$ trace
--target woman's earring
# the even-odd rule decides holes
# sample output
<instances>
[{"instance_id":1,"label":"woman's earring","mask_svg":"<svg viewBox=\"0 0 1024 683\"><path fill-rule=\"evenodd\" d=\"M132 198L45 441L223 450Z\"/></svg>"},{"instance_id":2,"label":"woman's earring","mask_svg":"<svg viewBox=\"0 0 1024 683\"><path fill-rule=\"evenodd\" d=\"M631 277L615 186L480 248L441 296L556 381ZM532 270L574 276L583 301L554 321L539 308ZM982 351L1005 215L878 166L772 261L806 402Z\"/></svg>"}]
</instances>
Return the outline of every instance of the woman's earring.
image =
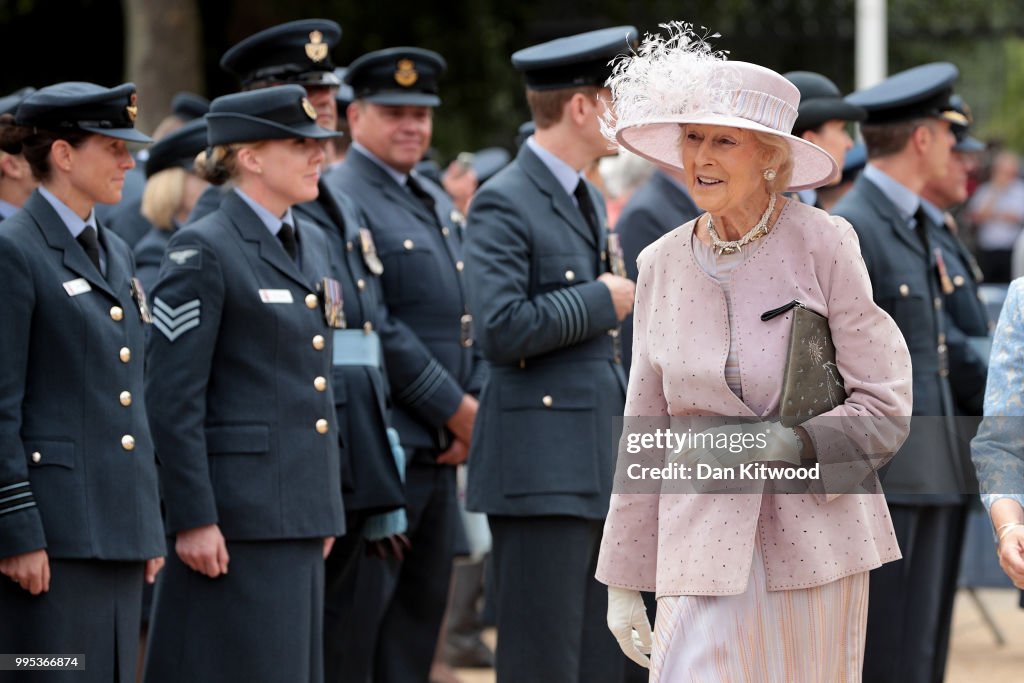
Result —
<instances>
[{"instance_id":1,"label":"woman's earring","mask_svg":"<svg viewBox=\"0 0 1024 683\"><path fill-rule=\"evenodd\" d=\"M774 181L777 175L775 170L771 168L768 168L763 171L763 177L765 181L770 182Z\"/></svg>"}]
</instances>

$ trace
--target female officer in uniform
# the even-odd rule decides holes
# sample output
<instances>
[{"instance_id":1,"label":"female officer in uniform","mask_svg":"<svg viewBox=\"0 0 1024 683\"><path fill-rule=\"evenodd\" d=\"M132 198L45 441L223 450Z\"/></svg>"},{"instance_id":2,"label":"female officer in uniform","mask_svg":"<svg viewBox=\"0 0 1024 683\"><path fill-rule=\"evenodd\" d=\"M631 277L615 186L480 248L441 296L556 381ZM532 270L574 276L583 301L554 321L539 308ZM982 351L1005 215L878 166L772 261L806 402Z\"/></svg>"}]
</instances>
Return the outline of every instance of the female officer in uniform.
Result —
<instances>
[{"instance_id":1,"label":"female officer in uniform","mask_svg":"<svg viewBox=\"0 0 1024 683\"><path fill-rule=\"evenodd\" d=\"M72 673L76 681L134 681L143 579L152 581L163 562L164 548L153 446L143 400L144 297L134 278L130 247L95 220L94 204L120 202L126 172L135 165L124 141L146 142L150 139L135 130L136 96L132 83L109 89L88 83L62 83L37 91L22 102L15 115L0 117L0 147L10 154L23 154L41 185L18 212L0 225L0 280L5 283L4 323L0 328L0 571L8 579L0 582L0 653L84 653L85 670ZM63 674L36 673L32 680L44 681Z\"/></svg>"},{"instance_id":2,"label":"female officer in uniform","mask_svg":"<svg viewBox=\"0 0 1024 683\"><path fill-rule=\"evenodd\" d=\"M156 590L145 676L148 683L209 680L322 681L323 560L344 528L333 395L327 380L331 373L331 328L340 326L340 295L323 233L294 218L291 205L315 199L324 155L321 141L336 134L316 126L316 114L301 87L288 85L226 96L214 101L207 116L209 149L197 159L196 170L213 184L234 183L215 212L173 234L154 291L147 396L160 463L168 532L174 536L167 572Z\"/></svg>"}]
</instances>

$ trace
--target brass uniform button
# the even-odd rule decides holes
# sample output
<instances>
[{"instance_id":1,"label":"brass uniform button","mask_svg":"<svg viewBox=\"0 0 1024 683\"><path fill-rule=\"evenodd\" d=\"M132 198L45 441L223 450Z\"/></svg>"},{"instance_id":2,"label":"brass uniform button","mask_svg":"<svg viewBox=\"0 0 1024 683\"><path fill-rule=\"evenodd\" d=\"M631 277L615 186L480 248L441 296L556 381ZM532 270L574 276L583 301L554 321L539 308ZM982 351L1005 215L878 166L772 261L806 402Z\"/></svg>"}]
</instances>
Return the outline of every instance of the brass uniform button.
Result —
<instances>
[{"instance_id":1,"label":"brass uniform button","mask_svg":"<svg viewBox=\"0 0 1024 683\"><path fill-rule=\"evenodd\" d=\"M356 283L358 290L362 291L363 290L365 289L365 283L364 279L360 278L361 279L358 279Z\"/></svg>"},{"instance_id":2,"label":"brass uniform button","mask_svg":"<svg viewBox=\"0 0 1024 683\"><path fill-rule=\"evenodd\" d=\"M441 232L443 236L448 237L450 233L450 229L446 226L444 227L443 227Z\"/></svg>"},{"instance_id":3,"label":"brass uniform button","mask_svg":"<svg viewBox=\"0 0 1024 683\"><path fill-rule=\"evenodd\" d=\"M42 457L40 451L36 451L31 454L31 458L32 462L37 464L41 461Z\"/></svg>"},{"instance_id":4,"label":"brass uniform button","mask_svg":"<svg viewBox=\"0 0 1024 683\"><path fill-rule=\"evenodd\" d=\"M464 262L460 260L455 263L457 271L462 272L464 269Z\"/></svg>"},{"instance_id":5,"label":"brass uniform button","mask_svg":"<svg viewBox=\"0 0 1024 683\"><path fill-rule=\"evenodd\" d=\"M965 284L965 278L960 275L956 275L953 280L955 286L960 287Z\"/></svg>"},{"instance_id":6,"label":"brass uniform button","mask_svg":"<svg viewBox=\"0 0 1024 683\"><path fill-rule=\"evenodd\" d=\"M372 322L368 321L364 323L363 327L364 333L368 334L374 330Z\"/></svg>"},{"instance_id":7,"label":"brass uniform button","mask_svg":"<svg viewBox=\"0 0 1024 683\"><path fill-rule=\"evenodd\" d=\"M352 242L349 240L346 244L346 250L350 252L354 250L354 246Z\"/></svg>"},{"instance_id":8,"label":"brass uniform button","mask_svg":"<svg viewBox=\"0 0 1024 683\"><path fill-rule=\"evenodd\" d=\"M546 407L551 407L553 404L553 399L550 395L546 395L542 397L542 404Z\"/></svg>"},{"instance_id":9,"label":"brass uniform button","mask_svg":"<svg viewBox=\"0 0 1024 683\"><path fill-rule=\"evenodd\" d=\"M322 350L325 345L325 338L321 335L315 335L312 340L312 345L314 349L318 350Z\"/></svg>"},{"instance_id":10,"label":"brass uniform button","mask_svg":"<svg viewBox=\"0 0 1024 683\"><path fill-rule=\"evenodd\" d=\"M119 400L121 405L127 407L131 405L132 401L132 394L128 391L122 391L119 396Z\"/></svg>"},{"instance_id":11,"label":"brass uniform button","mask_svg":"<svg viewBox=\"0 0 1024 683\"><path fill-rule=\"evenodd\" d=\"M317 432L321 434L326 434L329 428L328 423L326 419L321 418L316 421L315 427Z\"/></svg>"},{"instance_id":12,"label":"brass uniform button","mask_svg":"<svg viewBox=\"0 0 1024 683\"><path fill-rule=\"evenodd\" d=\"M403 241L403 247L407 250L411 250L414 246L413 240L407 239Z\"/></svg>"},{"instance_id":13,"label":"brass uniform button","mask_svg":"<svg viewBox=\"0 0 1024 683\"><path fill-rule=\"evenodd\" d=\"M322 392L326 390L327 386L327 380L322 376L318 376L314 379L313 384L317 391Z\"/></svg>"},{"instance_id":14,"label":"brass uniform button","mask_svg":"<svg viewBox=\"0 0 1024 683\"><path fill-rule=\"evenodd\" d=\"M934 298L933 302L935 310L940 310L942 307L942 302L941 297L938 297L938 296Z\"/></svg>"},{"instance_id":15,"label":"brass uniform button","mask_svg":"<svg viewBox=\"0 0 1024 683\"><path fill-rule=\"evenodd\" d=\"M122 347L119 352L119 358L122 363L128 363L131 358L131 350L127 347Z\"/></svg>"},{"instance_id":16,"label":"brass uniform button","mask_svg":"<svg viewBox=\"0 0 1024 683\"><path fill-rule=\"evenodd\" d=\"M135 438L131 435L124 435L121 440L121 444L123 449L129 451L133 450L135 446Z\"/></svg>"},{"instance_id":17,"label":"brass uniform button","mask_svg":"<svg viewBox=\"0 0 1024 683\"><path fill-rule=\"evenodd\" d=\"M909 286L906 284L901 284L899 287L899 291L901 295L905 297L909 295Z\"/></svg>"},{"instance_id":18,"label":"brass uniform button","mask_svg":"<svg viewBox=\"0 0 1024 683\"><path fill-rule=\"evenodd\" d=\"M565 279L570 282L574 281L576 276L575 275L574 271L568 269L565 273Z\"/></svg>"},{"instance_id":19,"label":"brass uniform button","mask_svg":"<svg viewBox=\"0 0 1024 683\"><path fill-rule=\"evenodd\" d=\"M607 261L607 252L603 250L602 249L601 256L601 261L603 262Z\"/></svg>"},{"instance_id":20,"label":"brass uniform button","mask_svg":"<svg viewBox=\"0 0 1024 683\"><path fill-rule=\"evenodd\" d=\"M115 321L121 321L123 318L123 309L118 306L113 306L110 310L110 317Z\"/></svg>"},{"instance_id":21,"label":"brass uniform button","mask_svg":"<svg viewBox=\"0 0 1024 683\"><path fill-rule=\"evenodd\" d=\"M315 309L318 304L318 298L316 294L310 293L305 296L304 302L308 309Z\"/></svg>"}]
</instances>

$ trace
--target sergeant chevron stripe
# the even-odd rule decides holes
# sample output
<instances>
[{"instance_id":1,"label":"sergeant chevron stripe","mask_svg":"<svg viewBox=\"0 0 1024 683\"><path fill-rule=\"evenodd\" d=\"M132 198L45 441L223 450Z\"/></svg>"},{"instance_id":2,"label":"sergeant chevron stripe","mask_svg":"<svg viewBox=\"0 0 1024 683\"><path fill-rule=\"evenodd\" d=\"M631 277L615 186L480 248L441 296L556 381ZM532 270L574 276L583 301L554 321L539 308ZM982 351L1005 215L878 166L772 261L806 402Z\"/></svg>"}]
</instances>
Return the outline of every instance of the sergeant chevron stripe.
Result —
<instances>
[{"instance_id":1,"label":"sergeant chevron stripe","mask_svg":"<svg viewBox=\"0 0 1024 683\"><path fill-rule=\"evenodd\" d=\"M159 297L154 298L153 314L153 325L172 343L184 333L198 326L200 322L200 309L201 303L199 299L194 299L184 303L177 307L172 307Z\"/></svg>"}]
</instances>

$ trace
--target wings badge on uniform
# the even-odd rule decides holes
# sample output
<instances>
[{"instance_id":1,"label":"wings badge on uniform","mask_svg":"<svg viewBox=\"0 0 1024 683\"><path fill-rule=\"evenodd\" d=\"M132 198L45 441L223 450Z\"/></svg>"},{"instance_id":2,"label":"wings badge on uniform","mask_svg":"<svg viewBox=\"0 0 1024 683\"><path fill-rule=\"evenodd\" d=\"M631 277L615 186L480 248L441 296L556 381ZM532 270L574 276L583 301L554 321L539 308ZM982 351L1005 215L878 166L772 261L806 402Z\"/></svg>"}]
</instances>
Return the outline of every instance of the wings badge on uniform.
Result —
<instances>
[{"instance_id":1,"label":"wings badge on uniform","mask_svg":"<svg viewBox=\"0 0 1024 683\"><path fill-rule=\"evenodd\" d=\"M198 298L186 302L176 307L172 307L158 296L155 297L152 311L153 325L172 343L183 334L199 326L201 303Z\"/></svg>"},{"instance_id":2,"label":"wings badge on uniform","mask_svg":"<svg viewBox=\"0 0 1024 683\"><path fill-rule=\"evenodd\" d=\"M190 247L168 252L167 258L181 268L185 266L195 269L199 269L201 265L201 253L199 249Z\"/></svg>"}]
</instances>

